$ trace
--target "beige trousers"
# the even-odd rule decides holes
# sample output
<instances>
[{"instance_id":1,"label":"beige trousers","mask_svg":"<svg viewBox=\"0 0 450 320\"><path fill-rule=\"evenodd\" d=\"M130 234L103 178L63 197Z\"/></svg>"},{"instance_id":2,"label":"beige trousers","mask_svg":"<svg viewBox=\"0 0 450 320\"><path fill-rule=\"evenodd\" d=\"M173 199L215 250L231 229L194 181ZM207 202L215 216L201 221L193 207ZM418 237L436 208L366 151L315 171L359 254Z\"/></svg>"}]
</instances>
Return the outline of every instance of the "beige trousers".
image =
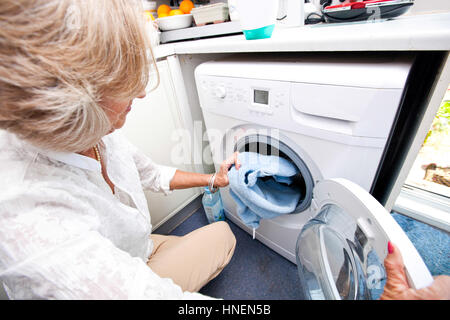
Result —
<instances>
[{"instance_id":1,"label":"beige trousers","mask_svg":"<svg viewBox=\"0 0 450 320\"><path fill-rule=\"evenodd\" d=\"M207 283L218 275L229 262L234 252L236 240L230 228L226 222L220 221L203 227L193 231L184 236L167 236L155 234L150 235L154 244L154 248L152 254L147 262L147 264L155 273L164 278L170 278L185 291L193 292L197 292Z\"/></svg>"}]
</instances>

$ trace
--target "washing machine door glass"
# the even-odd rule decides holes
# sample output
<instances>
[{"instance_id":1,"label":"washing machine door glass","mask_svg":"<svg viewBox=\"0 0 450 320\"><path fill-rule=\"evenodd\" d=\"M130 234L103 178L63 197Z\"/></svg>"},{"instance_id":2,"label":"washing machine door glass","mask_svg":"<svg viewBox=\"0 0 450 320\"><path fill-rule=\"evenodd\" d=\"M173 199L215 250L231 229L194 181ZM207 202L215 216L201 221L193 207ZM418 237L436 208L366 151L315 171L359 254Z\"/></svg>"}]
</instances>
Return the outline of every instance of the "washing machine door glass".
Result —
<instances>
[{"instance_id":1,"label":"washing machine door glass","mask_svg":"<svg viewBox=\"0 0 450 320\"><path fill-rule=\"evenodd\" d=\"M304 226L298 238L296 246L296 255L299 274L301 282L306 298L331 300L342 299L350 300L359 299L378 299L382 292L386 281L386 275L383 265L383 261L387 253L387 244L390 240L397 246L402 254L409 283L413 288L421 288L429 285L433 280L428 270L420 256L406 235L387 211L367 192L356 184L344 179L332 179L319 182L314 189L314 201L317 206L317 215Z\"/></svg>"}]
</instances>

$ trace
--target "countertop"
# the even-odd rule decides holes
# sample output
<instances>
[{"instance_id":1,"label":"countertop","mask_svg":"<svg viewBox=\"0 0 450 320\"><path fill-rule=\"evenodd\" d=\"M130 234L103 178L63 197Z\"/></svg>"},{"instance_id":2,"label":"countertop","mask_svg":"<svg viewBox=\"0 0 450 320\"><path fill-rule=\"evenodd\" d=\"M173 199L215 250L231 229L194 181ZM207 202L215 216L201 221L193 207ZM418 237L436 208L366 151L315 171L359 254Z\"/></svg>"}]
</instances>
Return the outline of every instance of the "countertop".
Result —
<instances>
[{"instance_id":1,"label":"countertop","mask_svg":"<svg viewBox=\"0 0 450 320\"><path fill-rule=\"evenodd\" d=\"M347 51L450 51L450 12L432 13L410 16L402 16L392 20L378 20L374 21L308 25L302 27L288 28L277 25L270 39L250 40L245 40L244 35L237 35L177 42L160 45L154 48L156 58L162 58L170 55L181 54L219 53L242 52L280 52Z\"/></svg>"}]
</instances>

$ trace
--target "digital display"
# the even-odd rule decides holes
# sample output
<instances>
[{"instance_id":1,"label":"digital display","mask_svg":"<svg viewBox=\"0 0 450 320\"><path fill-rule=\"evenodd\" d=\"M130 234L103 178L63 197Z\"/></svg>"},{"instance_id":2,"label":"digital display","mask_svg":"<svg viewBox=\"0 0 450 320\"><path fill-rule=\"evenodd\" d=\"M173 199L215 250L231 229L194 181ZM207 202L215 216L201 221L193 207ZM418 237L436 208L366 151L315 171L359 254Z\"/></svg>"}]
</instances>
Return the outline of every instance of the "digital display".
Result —
<instances>
[{"instance_id":1,"label":"digital display","mask_svg":"<svg viewBox=\"0 0 450 320\"><path fill-rule=\"evenodd\" d=\"M254 90L254 101L255 103L268 105L269 93L268 91L260 90Z\"/></svg>"}]
</instances>

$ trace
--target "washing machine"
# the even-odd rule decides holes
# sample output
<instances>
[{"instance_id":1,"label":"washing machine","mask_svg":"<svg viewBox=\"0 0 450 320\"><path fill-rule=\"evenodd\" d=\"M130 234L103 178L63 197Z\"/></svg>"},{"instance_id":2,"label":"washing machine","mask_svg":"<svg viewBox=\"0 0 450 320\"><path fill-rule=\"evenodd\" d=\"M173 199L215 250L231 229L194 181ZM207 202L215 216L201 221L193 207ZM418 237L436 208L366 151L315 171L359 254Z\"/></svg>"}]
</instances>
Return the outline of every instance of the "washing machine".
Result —
<instances>
[{"instance_id":1,"label":"washing machine","mask_svg":"<svg viewBox=\"0 0 450 320\"><path fill-rule=\"evenodd\" d=\"M217 171L222 161L234 152L253 152L284 157L297 166L299 173L294 180L301 191L301 197L294 212L271 219L263 219L255 231L245 225L238 216L236 205L229 192L229 187L220 190L227 218L270 248L297 265L308 297L314 299L366 298L375 296L369 289L382 287L384 276L382 262L387 253L387 241L393 241L403 254L410 281L413 286L421 287L432 282L432 278L415 248L387 211L369 193L392 128L412 62L411 58L392 55L383 57L350 55L340 56L318 54L299 56L237 56L201 63L195 70L196 85L215 167ZM356 285L362 276L365 280Z\"/></svg>"}]
</instances>

